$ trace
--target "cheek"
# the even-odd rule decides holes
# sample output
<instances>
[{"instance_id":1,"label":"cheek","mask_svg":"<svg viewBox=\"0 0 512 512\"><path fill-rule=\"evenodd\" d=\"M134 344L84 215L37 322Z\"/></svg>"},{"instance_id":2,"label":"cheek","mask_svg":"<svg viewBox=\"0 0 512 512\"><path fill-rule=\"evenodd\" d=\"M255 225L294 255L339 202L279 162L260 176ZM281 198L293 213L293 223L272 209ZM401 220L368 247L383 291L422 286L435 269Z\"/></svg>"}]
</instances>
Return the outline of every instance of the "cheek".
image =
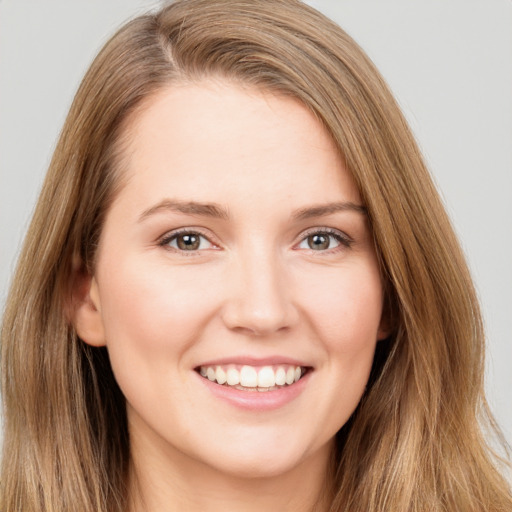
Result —
<instances>
[{"instance_id":1,"label":"cheek","mask_svg":"<svg viewBox=\"0 0 512 512\"><path fill-rule=\"evenodd\" d=\"M170 266L151 265L136 258L121 262L116 267L105 265L106 269L116 269L104 273L100 280L101 311L105 327L107 343L110 352L116 346L122 346L124 350L140 350L146 358L154 352L169 351L177 352L186 348L196 337L198 333L214 312L216 283L211 282L215 276L199 271L193 271L189 268L174 268Z\"/></svg>"},{"instance_id":2,"label":"cheek","mask_svg":"<svg viewBox=\"0 0 512 512\"><path fill-rule=\"evenodd\" d=\"M152 417L155 404L165 403L170 395L174 397L168 414L178 414L183 405L181 401L183 377L191 369L187 354L204 330L204 326L215 313L215 286L204 272L194 272L189 269L158 265L150 265L138 258L127 258L114 266L106 265L102 267L104 271L99 277L101 308L110 360L117 381L130 406L137 411L145 411L146 417Z\"/></svg>"},{"instance_id":3,"label":"cheek","mask_svg":"<svg viewBox=\"0 0 512 512\"><path fill-rule=\"evenodd\" d=\"M321 337L330 349L349 355L365 349L369 343L373 345L377 340L382 314L383 295L381 282L379 274L374 265L362 265L357 267L350 267L332 270L320 280L304 284L310 291L301 295L305 298L305 309L309 311L309 315L317 330L321 331Z\"/></svg>"},{"instance_id":4,"label":"cheek","mask_svg":"<svg viewBox=\"0 0 512 512\"><path fill-rule=\"evenodd\" d=\"M319 418L322 412L329 411L323 422L323 439L333 436L348 420L356 408L365 390L373 362L382 310L383 296L380 277L376 264L363 262L363 264L346 265L316 273L315 278L302 271L301 292L303 313L302 317L309 320L309 332L313 334L319 355L317 379L317 385L324 391L315 398L315 405Z\"/></svg>"}]
</instances>

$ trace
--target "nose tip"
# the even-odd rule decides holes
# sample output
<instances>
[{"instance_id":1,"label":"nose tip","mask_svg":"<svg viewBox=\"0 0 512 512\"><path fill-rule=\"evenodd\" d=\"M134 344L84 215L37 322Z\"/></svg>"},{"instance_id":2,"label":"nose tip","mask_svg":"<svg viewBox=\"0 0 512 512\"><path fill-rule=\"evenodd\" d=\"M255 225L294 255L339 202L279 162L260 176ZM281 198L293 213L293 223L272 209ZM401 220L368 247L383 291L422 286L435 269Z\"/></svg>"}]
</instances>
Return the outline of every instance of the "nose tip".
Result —
<instances>
[{"instance_id":1,"label":"nose tip","mask_svg":"<svg viewBox=\"0 0 512 512\"><path fill-rule=\"evenodd\" d=\"M280 272L275 263L264 263L260 260L256 265L250 265L247 260L238 271L230 273L230 293L224 309L223 316L224 323L229 329L255 336L266 336L270 334L289 330L297 322L298 314L293 302L284 272Z\"/></svg>"},{"instance_id":2,"label":"nose tip","mask_svg":"<svg viewBox=\"0 0 512 512\"><path fill-rule=\"evenodd\" d=\"M278 332L287 330L290 326L290 322L286 319L284 315L279 312L272 305L268 305L264 308L260 308L256 307L252 308L245 306L243 308L238 307L235 313L227 316L226 323L229 328L238 332L245 333L255 336L266 336Z\"/></svg>"}]
</instances>

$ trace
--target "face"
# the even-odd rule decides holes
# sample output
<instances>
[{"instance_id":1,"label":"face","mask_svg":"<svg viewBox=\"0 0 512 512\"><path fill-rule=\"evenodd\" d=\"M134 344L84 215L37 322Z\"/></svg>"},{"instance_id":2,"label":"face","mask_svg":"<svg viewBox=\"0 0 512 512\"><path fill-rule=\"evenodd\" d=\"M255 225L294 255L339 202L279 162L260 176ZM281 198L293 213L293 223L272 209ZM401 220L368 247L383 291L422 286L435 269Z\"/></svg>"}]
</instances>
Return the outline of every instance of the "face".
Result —
<instances>
[{"instance_id":1,"label":"face","mask_svg":"<svg viewBox=\"0 0 512 512\"><path fill-rule=\"evenodd\" d=\"M90 283L90 311L77 321L79 333L87 343L107 346L114 373L126 400L133 455L150 453L194 467L204 466L220 472L252 476L274 475L326 459L333 445L333 437L354 411L365 389L377 341L384 336L381 324L383 292L371 236L358 191L332 141L315 117L297 101L221 82L208 81L196 85L173 85L152 98L131 123L123 179L125 184L107 214L98 249L96 271Z\"/></svg>"}]
</instances>

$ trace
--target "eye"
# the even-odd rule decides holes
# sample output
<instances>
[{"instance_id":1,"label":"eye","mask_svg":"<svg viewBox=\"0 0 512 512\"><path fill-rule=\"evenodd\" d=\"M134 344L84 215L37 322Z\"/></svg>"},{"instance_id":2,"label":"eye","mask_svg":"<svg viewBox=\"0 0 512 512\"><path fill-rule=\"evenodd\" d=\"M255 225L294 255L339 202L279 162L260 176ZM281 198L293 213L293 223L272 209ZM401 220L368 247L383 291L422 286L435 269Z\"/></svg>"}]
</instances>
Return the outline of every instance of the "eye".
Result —
<instances>
[{"instance_id":1,"label":"eye","mask_svg":"<svg viewBox=\"0 0 512 512\"><path fill-rule=\"evenodd\" d=\"M338 248L342 245L349 247L351 243L351 240L340 232L334 231L327 231L323 230L308 233L302 240L297 247L300 249L304 249L316 251L325 251Z\"/></svg>"},{"instance_id":2,"label":"eye","mask_svg":"<svg viewBox=\"0 0 512 512\"><path fill-rule=\"evenodd\" d=\"M205 237L205 236L198 232L194 231L182 231L177 233L172 233L161 240L160 244L161 246L168 247L180 251L186 251L191 252L200 250L211 249L216 246Z\"/></svg>"}]
</instances>

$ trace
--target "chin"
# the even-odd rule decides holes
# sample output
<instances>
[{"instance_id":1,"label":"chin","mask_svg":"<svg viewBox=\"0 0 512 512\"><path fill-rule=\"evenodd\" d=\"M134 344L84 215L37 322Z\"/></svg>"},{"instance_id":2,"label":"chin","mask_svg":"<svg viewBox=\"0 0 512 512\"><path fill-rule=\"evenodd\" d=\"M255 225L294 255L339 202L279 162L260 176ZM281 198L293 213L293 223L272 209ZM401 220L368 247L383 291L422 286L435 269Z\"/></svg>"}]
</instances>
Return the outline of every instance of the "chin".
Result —
<instances>
[{"instance_id":1,"label":"chin","mask_svg":"<svg viewBox=\"0 0 512 512\"><path fill-rule=\"evenodd\" d=\"M257 454L253 457L246 455L236 458L236 460L227 459L223 460L221 464L216 466L216 470L231 477L243 479L269 479L281 476L292 471L302 464L300 458L288 459L272 456L262 457L261 454Z\"/></svg>"},{"instance_id":2,"label":"chin","mask_svg":"<svg viewBox=\"0 0 512 512\"><path fill-rule=\"evenodd\" d=\"M289 435L287 439L266 439L252 440L245 442L240 442L237 446L233 443L229 449L225 449L221 454L211 454L209 466L224 474L234 477L245 479L260 479L273 478L290 473L306 464L315 464L316 459L326 461L326 457L318 457L330 452L334 443L330 441L323 446L310 446L306 443L291 439Z\"/></svg>"}]
</instances>

